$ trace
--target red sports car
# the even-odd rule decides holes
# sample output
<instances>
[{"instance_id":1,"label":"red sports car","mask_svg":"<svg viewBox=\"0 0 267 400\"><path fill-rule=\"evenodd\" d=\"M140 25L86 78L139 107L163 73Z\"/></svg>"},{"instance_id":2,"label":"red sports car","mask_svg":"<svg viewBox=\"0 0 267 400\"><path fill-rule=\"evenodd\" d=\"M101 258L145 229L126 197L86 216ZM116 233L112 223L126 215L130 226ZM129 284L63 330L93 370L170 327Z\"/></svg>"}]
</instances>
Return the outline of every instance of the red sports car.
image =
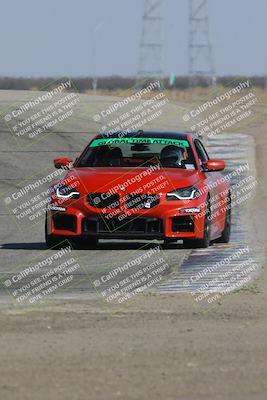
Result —
<instances>
[{"instance_id":1,"label":"red sports car","mask_svg":"<svg viewBox=\"0 0 267 400\"><path fill-rule=\"evenodd\" d=\"M54 161L55 167L68 169L66 176L51 187L46 220L46 243L50 248L67 238L74 243L82 243L92 246L97 245L99 239L160 239L166 243L182 239L186 247L208 247L211 241L216 239L225 243L229 241L231 225L231 199L230 184L219 171L225 170L225 161L210 159L200 139L192 133L158 132L149 132L140 131L128 133L122 132L95 135L81 154L74 162L69 158L59 158Z\"/></svg>"}]
</instances>

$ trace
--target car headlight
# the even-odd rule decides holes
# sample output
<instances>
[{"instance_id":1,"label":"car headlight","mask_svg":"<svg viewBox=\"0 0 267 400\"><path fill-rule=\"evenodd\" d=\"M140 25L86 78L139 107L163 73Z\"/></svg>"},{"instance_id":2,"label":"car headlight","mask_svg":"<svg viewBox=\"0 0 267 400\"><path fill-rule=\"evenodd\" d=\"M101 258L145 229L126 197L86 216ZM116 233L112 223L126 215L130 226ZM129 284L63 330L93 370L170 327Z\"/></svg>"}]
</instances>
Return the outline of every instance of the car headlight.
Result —
<instances>
[{"instance_id":1,"label":"car headlight","mask_svg":"<svg viewBox=\"0 0 267 400\"><path fill-rule=\"evenodd\" d=\"M190 200L198 198L201 194L201 193L198 188L191 186L193 187L189 187L177 189L171 192L167 193L167 200Z\"/></svg>"},{"instance_id":2,"label":"car headlight","mask_svg":"<svg viewBox=\"0 0 267 400\"><path fill-rule=\"evenodd\" d=\"M75 189L70 186L68 186L62 185L64 186L57 187L56 190L56 196L60 198L65 198L65 199L69 198L73 198L78 199L80 196L80 192L79 192Z\"/></svg>"}]
</instances>

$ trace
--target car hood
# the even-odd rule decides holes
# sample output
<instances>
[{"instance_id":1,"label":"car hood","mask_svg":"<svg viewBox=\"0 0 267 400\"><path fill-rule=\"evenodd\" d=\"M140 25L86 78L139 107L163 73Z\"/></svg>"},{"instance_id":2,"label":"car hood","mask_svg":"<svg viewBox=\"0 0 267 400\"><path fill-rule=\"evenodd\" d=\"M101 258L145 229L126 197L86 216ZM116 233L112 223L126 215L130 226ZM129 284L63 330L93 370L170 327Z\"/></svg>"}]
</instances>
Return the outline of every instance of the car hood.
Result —
<instances>
[{"instance_id":1,"label":"car hood","mask_svg":"<svg viewBox=\"0 0 267 400\"><path fill-rule=\"evenodd\" d=\"M64 180L67 185L69 185L75 182L75 186L81 193L104 192L112 191L113 192L124 190L126 193L139 191L145 193L145 192L149 193L153 188L158 187L163 182L167 182L169 183L156 191L157 193L161 193L167 192L171 189L186 187L199 184L201 180L200 174L197 170L192 170L168 168L153 170L153 171L149 168L120 168L116 167L110 168L99 167L95 168L87 167L85 168L74 168L69 171Z\"/></svg>"}]
</instances>

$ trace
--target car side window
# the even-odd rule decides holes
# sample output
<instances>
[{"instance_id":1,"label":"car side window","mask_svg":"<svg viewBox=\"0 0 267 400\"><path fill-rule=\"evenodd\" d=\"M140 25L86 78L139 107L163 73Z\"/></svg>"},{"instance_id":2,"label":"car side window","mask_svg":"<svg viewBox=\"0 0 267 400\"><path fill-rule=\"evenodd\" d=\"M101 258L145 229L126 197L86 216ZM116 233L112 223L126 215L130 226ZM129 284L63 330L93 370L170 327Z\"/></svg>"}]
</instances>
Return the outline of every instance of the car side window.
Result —
<instances>
[{"instance_id":1,"label":"car side window","mask_svg":"<svg viewBox=\"0 0 267 400\"><path fill-rule=\"evenodd\" d=\"M200 146L202 149L206 157L206 161L209 160L209 156L204 146L200 140L199 142Z\"/></svg>"},{"instance_id":2,"label":"car side window","mask_svg":"<svg viewBox=\"0 0 267 400\"><path fill-rule=\"evenodd\" d=\"M201 164L209 160L209 158L208 154L205 149L202 143L197 139L194 142L198 156L201 162Z\"/></svg>"}]
</instances>

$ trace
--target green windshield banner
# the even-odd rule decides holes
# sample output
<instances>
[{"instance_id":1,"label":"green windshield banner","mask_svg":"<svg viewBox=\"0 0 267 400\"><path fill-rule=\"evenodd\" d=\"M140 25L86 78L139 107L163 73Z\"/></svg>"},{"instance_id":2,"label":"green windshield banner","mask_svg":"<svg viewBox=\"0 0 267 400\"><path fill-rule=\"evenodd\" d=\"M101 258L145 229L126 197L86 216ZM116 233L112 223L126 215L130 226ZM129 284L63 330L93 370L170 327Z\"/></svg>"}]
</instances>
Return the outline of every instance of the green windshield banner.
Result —
<instances>
[{"instance_id":1,"label":"green windshield banner","mask_svg":"<svg viewBox=\"0 0 267 400\"><path fill-rule=\"evenodd\" d=\"M186 140L171 139L165 138L151 138L145 137L141 138L137 137L127 137L123 138L107 138L95 139L90 145L90 147L94 147L106 145L123 144L149 144L174 145L184 147L190 147L189 142Z\"/></svg>"}]
</instances>

